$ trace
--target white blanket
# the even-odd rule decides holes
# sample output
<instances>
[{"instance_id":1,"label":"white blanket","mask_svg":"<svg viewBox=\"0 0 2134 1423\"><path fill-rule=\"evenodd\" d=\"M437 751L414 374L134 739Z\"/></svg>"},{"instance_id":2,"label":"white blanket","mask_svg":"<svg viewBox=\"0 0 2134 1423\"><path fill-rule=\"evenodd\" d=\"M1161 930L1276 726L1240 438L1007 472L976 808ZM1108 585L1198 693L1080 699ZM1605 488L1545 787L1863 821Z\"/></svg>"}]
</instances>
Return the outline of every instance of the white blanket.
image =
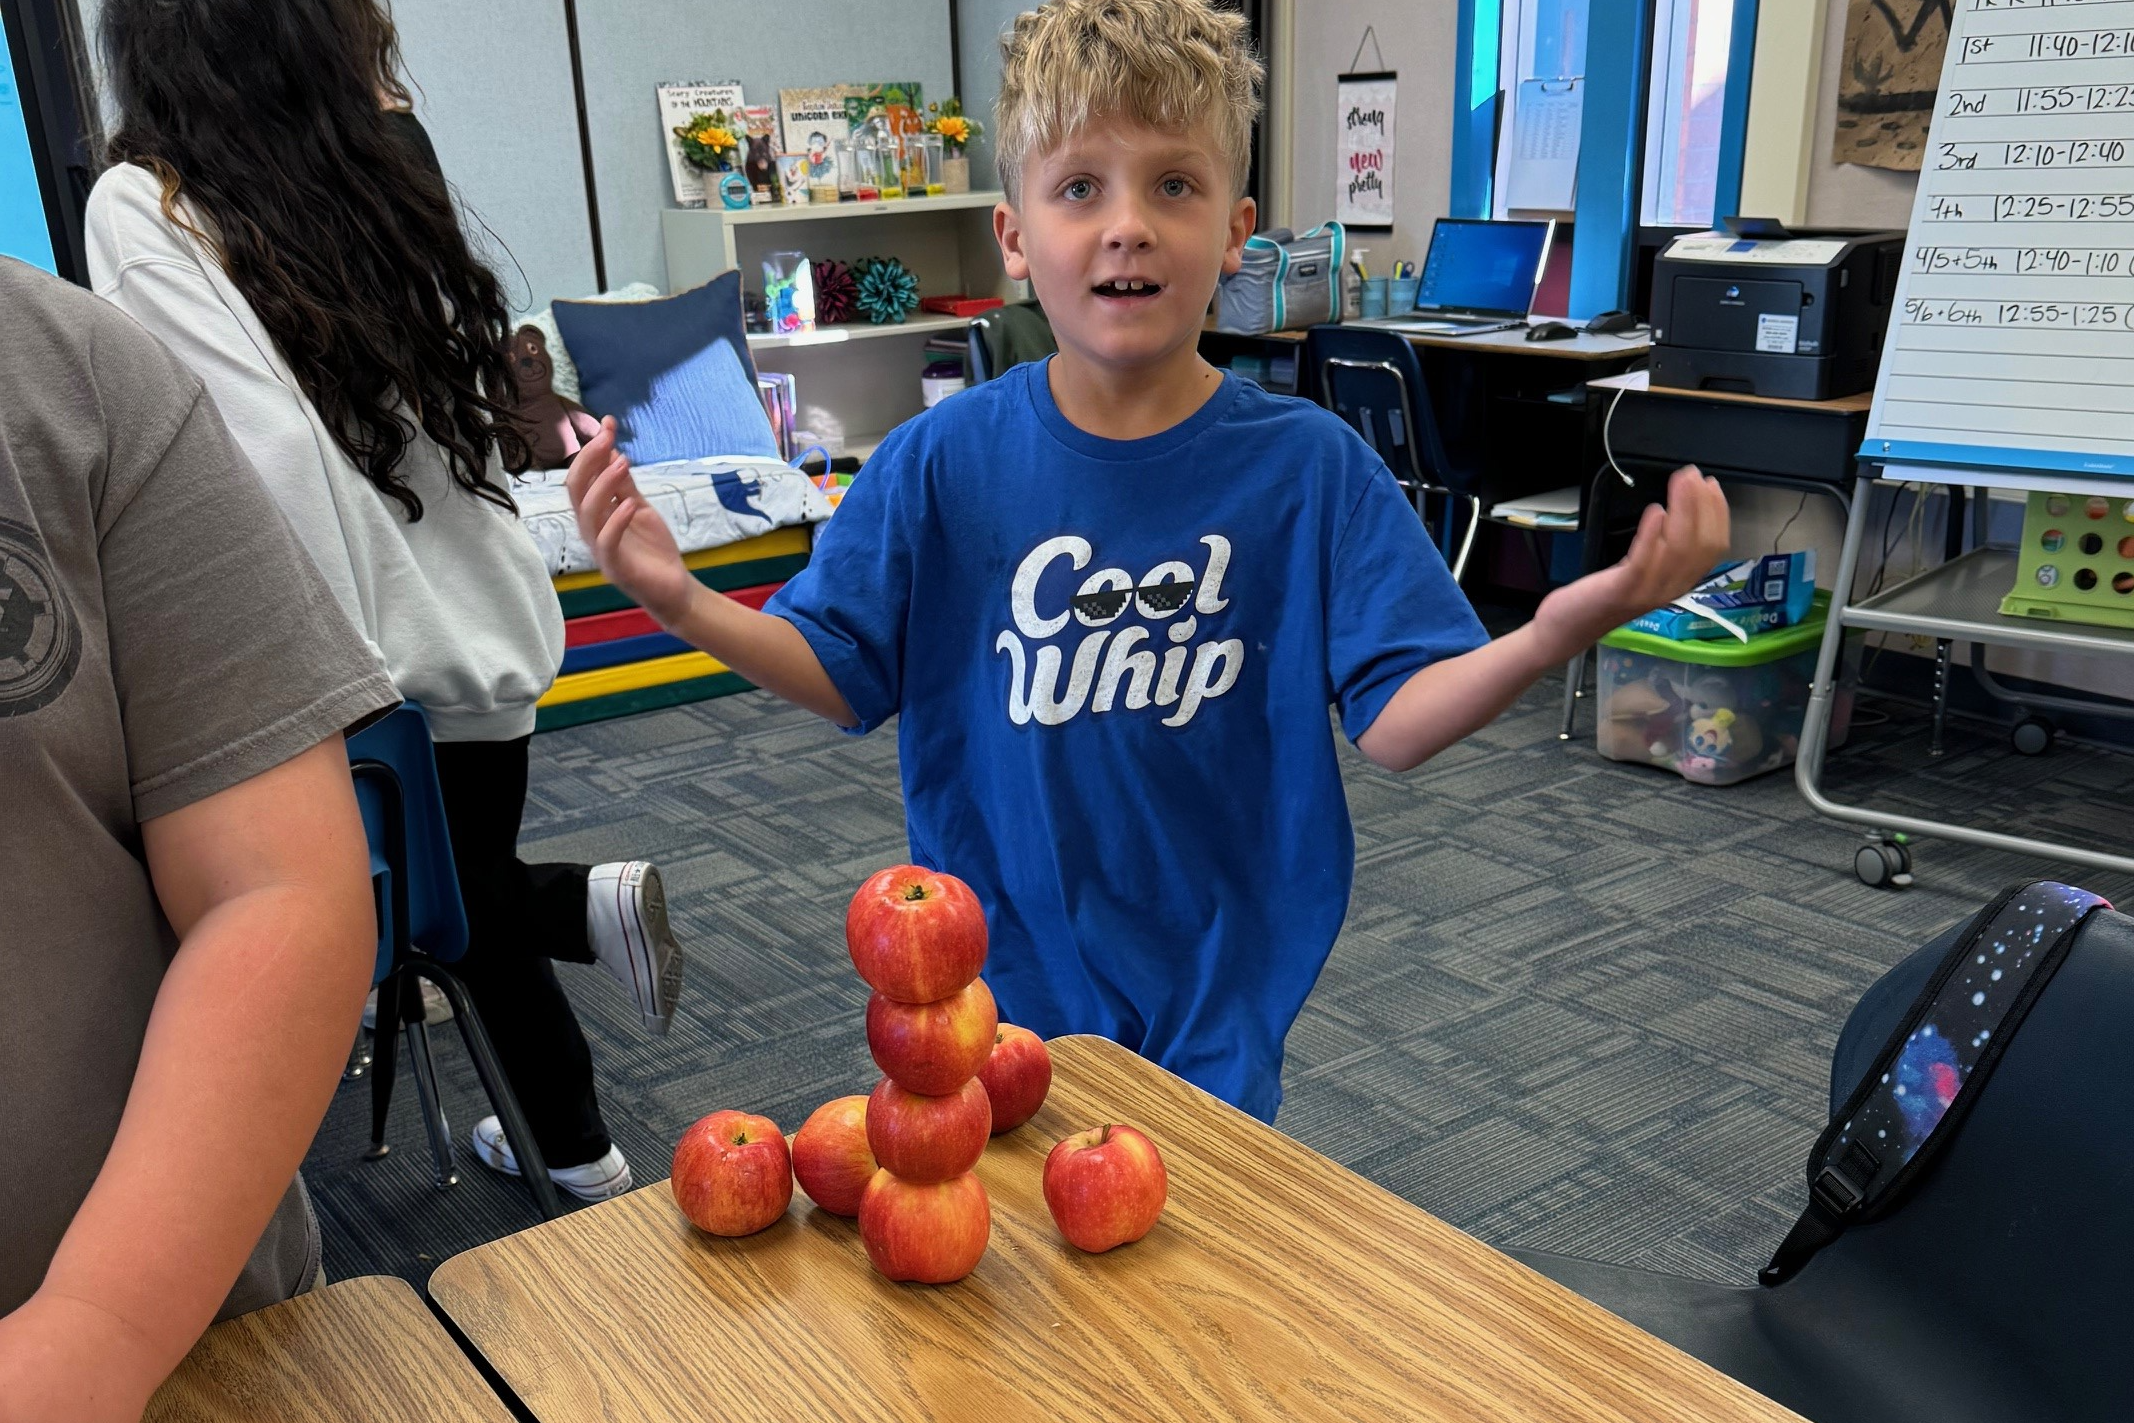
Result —
<instances>
[{"instance_id":1,"label":"white blanket","mask_svg":"<svg viewBox=\"0 0 2134 1423\"><path fill-rule=\"evenodd\" d=\"M635 483L650 505L666 520L684 554L749 539L781 527L819 522L830 516L831 501L808 477L779 461L749 457L724 457L670 462L639 467L634 472ZM531 472L515 479L513 492L523 522L542 553L551 576L593 570L598 564L578 533L565 484L565 470Z\"/></svg>"}]
</instances>

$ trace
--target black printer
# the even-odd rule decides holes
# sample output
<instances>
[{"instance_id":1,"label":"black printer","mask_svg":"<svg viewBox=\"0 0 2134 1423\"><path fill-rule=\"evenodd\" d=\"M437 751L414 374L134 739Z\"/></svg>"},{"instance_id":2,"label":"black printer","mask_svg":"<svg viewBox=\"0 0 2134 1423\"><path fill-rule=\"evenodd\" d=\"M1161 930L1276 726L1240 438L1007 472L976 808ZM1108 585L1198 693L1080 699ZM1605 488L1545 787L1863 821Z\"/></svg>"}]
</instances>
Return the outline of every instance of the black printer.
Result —
<instances>
[{"instance_id":1,"label":"black printer","mask_svg":"<svg viewBox=\"0 0 2134 1423\"><path fill-rule=\"evenodd\" d=\"M1827 400L1868 390L1874 386L1902 258L1904 232L1792 234L1772 222L1729 218L1728 231L1677 236L1655 261L1652 286L1650 383L1654 386L1724 391L1801 400Z\"/></svg>"}]
</instances>

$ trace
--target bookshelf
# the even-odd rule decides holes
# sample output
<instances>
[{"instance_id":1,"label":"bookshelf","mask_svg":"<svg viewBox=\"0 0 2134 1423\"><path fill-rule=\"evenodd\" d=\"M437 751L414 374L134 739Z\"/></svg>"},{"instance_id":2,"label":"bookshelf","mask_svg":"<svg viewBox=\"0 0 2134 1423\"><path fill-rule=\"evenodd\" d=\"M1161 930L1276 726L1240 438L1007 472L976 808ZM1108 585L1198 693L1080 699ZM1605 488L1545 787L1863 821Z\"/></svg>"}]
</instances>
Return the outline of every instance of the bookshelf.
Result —
<instances>
[{"instance_id":1,"label":"bookshelf","mask_svg":"<svg viewBox=\"0 0 2134 1423\"><path fill-rule=\"evenodd\" d=\"M812 260L854 261L871 256L896 257L917 277L922 295L963 294L1021 301L1027 291L1006 279L992 232L992 212L1003 195L996 190L866 203L760 207L737 211L669 208L660 216L670 291L683 292L737 267L747 288L761 291L763 258L773 252L801 251ZM841 436L847 453L865 454L891 429L921 411L920 377L925 339L964 328L966 319L921 311L899 324L840 323L800 337L756 334L748 342L759 369L793 373L801 428Z\"/></svg>"}]
</instances>

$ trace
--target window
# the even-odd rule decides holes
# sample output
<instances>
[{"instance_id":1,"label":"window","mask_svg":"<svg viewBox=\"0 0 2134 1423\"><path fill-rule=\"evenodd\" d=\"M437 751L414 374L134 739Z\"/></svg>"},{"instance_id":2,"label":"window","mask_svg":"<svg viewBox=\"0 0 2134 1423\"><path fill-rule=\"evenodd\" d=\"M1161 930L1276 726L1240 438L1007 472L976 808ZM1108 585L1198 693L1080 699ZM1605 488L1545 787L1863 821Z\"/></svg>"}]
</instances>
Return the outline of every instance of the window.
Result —
<instances>
[{"instance_id":1,"label":"window","mask_svg":"<svg viewBox=\"0 0 2134 1423\"><path fill-rule=\"evenodd\" d=\"M1659 0L1655 12L1640 219L1644 226L1668 228L1707 228L1716 220L1715 195L1722 141L1736 0Z\"/></svg>"},{"instance_id":2,"label":"window","mask_svg":"<svg viewBox=\"0 0 2134 1423\"><path fill-rule=\"evenodd\" d=\"M1575 178L1582 111L1590 0L1501 0L1495 43L1497 79L1506 103L1495 156L1492 215L1499 218L1514 216L1569 216L1575 200ZM1475 59L1479 68L1484 46L1478 39ZM1478 10L1478 36L1484 19Z\"/></svg>"}]
</instances>

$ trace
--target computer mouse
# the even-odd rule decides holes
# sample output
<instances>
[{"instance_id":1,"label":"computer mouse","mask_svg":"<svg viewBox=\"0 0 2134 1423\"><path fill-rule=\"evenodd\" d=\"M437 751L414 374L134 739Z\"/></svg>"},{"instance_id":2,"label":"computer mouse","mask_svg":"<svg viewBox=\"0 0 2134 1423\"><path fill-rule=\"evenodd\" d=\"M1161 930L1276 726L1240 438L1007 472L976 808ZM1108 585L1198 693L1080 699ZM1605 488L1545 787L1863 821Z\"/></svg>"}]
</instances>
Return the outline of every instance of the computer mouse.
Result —
<instances>
[{"instance_id":1,"label":"computer mouse","mask_svg":"<svg viewBox=\"0 0 2134 1423\"><path fill-rule=\"evenodd\" d=\"M1526 332L1525 339L1530 342L1554 341L1575 338L1578 333L1572 326L1559 321L1547 321L1530 326Z\"/></svg>"},{"instance_id":2,"label":"computer mouse","mask_svg":"<svg viewBox=\"0 0 2134 1423\"><path fill-rule=\"evenodd\" d=\"M1598 314L1587 322L1584 329L1590 334L1613 335L1631 331L1641 324L1635 314L1621 310L1610 310Z\"/></svg>"}]
</instances>

